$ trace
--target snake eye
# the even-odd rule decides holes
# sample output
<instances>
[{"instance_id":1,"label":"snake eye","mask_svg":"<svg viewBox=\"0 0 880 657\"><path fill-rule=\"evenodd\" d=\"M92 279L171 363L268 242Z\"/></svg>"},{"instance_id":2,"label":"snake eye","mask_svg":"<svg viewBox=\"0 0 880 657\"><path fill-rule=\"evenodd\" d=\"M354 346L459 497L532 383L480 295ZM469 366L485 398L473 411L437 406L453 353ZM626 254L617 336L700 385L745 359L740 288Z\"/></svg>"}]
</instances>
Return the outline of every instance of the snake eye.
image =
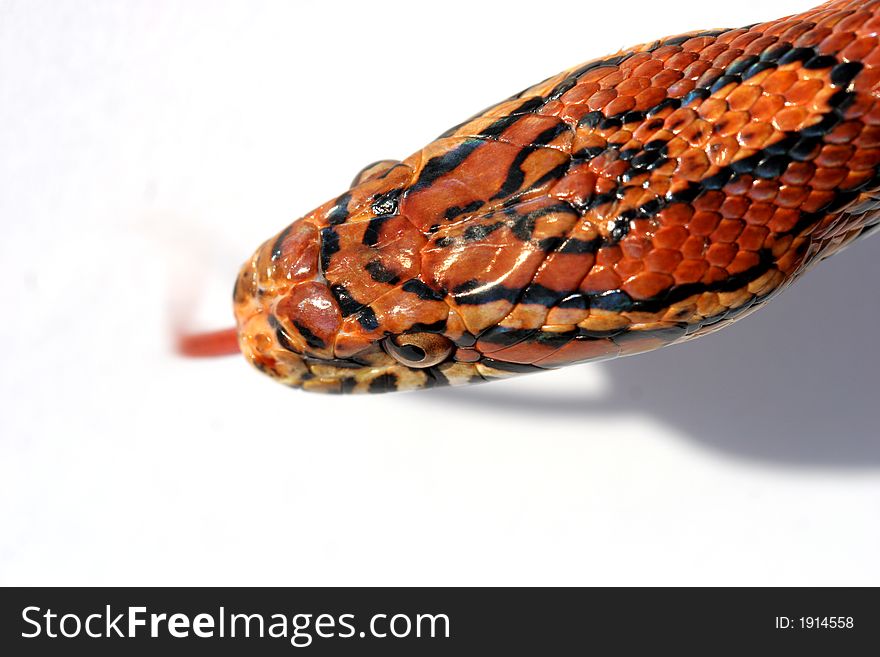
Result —
<instances>
[{"instance_id":1,"label":"snake eye","mask_svg":"<svg viewBox=\"0 0 880 657\"><path fill-rule=\"evenodd\" d=\"M429 333L414 333L388 337L383 342L384 349L396 360L406 366L416 368L424 368L433 366L445 360L452 351L452 342L443 336Z\"/></svg>"}]
</instances>

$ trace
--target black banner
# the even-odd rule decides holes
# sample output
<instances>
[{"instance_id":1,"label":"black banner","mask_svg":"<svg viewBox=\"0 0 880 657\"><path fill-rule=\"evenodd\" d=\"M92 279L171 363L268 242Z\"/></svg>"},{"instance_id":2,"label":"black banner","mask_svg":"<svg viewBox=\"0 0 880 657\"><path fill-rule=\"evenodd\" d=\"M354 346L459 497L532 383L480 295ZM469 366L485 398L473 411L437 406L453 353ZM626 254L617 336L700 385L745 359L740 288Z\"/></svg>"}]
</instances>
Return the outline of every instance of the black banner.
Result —
<instances>
[{"instance_id":1,"label":"black banner","mask_svg":"<svg viewBox=\"0 0 880 657\"><path fill-rule=\"evenodd\" d=\"M209 650L210 654L413 655L473 654L473 650L503 651L507 654L554 654L547 651L591 651L601 646L625 653L635 649L761 650L848 650L877 644L880 635L880 606L875 589L549 589L545 588L461 589L376 588L300 589L211 588L191 589L143 588L37 588L0 590L0 646L6 654L66 654L72 649L91 655L149 654L190 655Z\"/></svg>"}]
</instances>

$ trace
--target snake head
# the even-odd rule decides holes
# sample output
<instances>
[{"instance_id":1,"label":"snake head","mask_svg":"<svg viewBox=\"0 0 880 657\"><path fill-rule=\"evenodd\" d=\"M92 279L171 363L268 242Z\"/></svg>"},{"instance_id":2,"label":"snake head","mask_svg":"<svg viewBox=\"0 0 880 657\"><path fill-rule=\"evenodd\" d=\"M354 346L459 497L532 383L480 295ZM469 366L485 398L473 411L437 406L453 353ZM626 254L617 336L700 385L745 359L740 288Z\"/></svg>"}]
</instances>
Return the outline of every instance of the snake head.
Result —
<instances>
[{"instance_id":1,"label":"snake head","mask_svg":"<svg viewBox=\"0 0 880 657\"><path fill-rule=\"evenodd\" d=\"M396 210L393 190L410 179L411 170L403 165L394 165L384 178L362 180L348 192L301 218L259 247L241 270L235 285L234 302L241 351L256 368L285 384L313 391L332 392L380 392L412 389L483 380L476 370L477 353L472 349L473 338L439 292L420 279L421 253L427 238Z\"/></svg>"}]
</instances>

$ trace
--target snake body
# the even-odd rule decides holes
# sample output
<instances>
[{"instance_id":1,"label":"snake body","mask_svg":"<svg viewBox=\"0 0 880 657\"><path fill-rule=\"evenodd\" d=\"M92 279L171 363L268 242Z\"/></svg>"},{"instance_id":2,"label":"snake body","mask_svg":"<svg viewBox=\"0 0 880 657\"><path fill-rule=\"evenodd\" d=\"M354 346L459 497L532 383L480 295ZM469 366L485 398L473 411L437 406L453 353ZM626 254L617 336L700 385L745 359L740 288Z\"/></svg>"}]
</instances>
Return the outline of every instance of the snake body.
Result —
<instances>
[{"instance_id":1,"label":"snake body","mask_svg":"<svg viewBox=\"0 0 880 657\"><path fill-rule=\"evenodd\" d=\"M379 392L469 383L642 352L712 332L757 309L812 265L880 226L880 2L837 0L798 15L738 29L693 32L641 45L560 73L493 106L449 130L404 161L381 161L362 170L349 190L297 220L260 247L237 278L234 299L240 349L257 368L288 385L323 392Z\"/></svg>"}]
</instances>

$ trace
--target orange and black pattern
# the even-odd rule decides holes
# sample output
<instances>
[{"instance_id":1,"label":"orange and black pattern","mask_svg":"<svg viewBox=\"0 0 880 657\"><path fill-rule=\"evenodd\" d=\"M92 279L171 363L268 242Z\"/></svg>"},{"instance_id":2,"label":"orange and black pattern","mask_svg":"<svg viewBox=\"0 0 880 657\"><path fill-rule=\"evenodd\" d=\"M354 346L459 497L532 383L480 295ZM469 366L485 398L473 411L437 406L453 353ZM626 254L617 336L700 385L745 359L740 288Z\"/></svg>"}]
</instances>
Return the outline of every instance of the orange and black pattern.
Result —
<instances>
[{"instance_id":1,"label":"orange and black pattern","mask_svg":"<svg viewBox=\"0 0 880 657\"><path fill-rule=\"evenodd\" d=\"M880 1L838 0L799 15L739 29L695 32L646 44L569 70L527 89L451 129L405 160L379 162L363 170L348 191L299 219L263 245L241 271L234 293L241 350L257 368L289 385L325 392L377 392L467 383L641 352L706 334L756 309L811 265L880 225Z\"/></svg>"}]
</instances>

